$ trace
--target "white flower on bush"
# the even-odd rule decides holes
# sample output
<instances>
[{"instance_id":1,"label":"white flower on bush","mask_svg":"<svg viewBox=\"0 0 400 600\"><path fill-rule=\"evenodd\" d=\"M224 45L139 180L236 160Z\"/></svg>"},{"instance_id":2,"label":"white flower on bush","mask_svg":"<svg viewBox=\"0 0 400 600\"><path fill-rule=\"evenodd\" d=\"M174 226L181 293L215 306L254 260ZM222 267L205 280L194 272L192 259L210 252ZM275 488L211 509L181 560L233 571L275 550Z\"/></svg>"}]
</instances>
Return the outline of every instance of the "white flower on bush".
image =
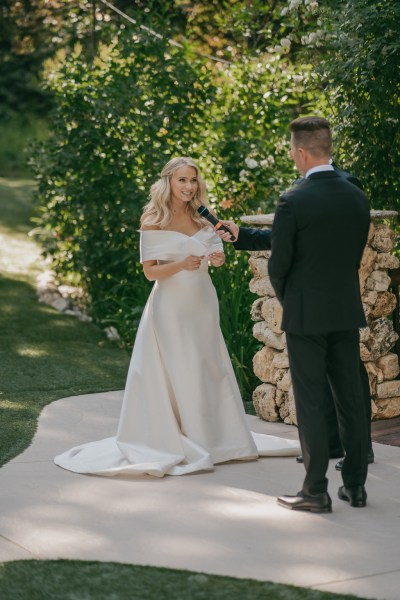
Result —
<instances>
[{"instance_id":1,"label":"white flower on bush","mask_svg":"<svg viewBox=\"0 0 400 600\"><path fill-rule=\"evenodd\" d=\"M253 169L257 167L258 166L258 162L254 159L250 157L246 157L245 161L246 165L249 169Z\"/></svg>"},{"instance_id":2,"label":"white flower on bush","mask_svg":"<svg viewBox=\"0 0 400 600\"><path fill-rule=\"evenodd\" d=\"M283 47L280 45L275 45L273 49L275 53L282 54L284 51Z\"/></svg>"},{"instance_id":3,"label":"white flower on bush","mask_svg":"<svg viewBox=\"0 0 400 600\"><path fill-rule=\"evenodd\" d=\"M302 0L291 0L289 7L289 10L293 10L295 9L302 4Z\"/></svg>"},{"instance_id":4,"label":"white flower on bush","mask_svg":"<svg viewBox=\"0 0 400 600\"><path fill-rule=\"evenodd\" d=\"M111 326L104 330L106 335L109 340L120 340L120 336L118 332L115 327Z\"/></svg>"},{"instance_id":5,"label":"white flower on bush","mask_svg":"<svg viewBox=\"0 0 400 600\"><path fill-rule=\"evenodd\" d=\"M275 162L274 156L270 155L264 159L260 161L260 166L263 168L269 168L273 166Z\"/></svg>"},{"instance_id":6,"label":"white flower on bush","mask_svg":"<svg viewBox=\"0 0 400 600\"><path fill-rule=\"evenodd\" d=\"M288 149L288 142L284 140L278 140L275 145L275 151L276 153L280 153L284 152L287 153Z\"/></svg>"},{"instance_id":7,"label":"white flower on bush","mask_svg":"<svg viewBox=\"0 0 400 600\"><path fill-rule=\"evenodd\" d=\"M239 179L241 182L245 182L246 180L248 175L250 174L248 170L242 169L239 173Z\"/></svg>"},{"instance_id":8,"label":"white flower on bush","mask_svg":"<svg viewBox=\"0 0 400 600\"><path fill-rule=\"evenodd\" d=\"M291 46L291 42L290 39L286 38L282 38L280 41L280 45L283 49L283 50L287 52L289 51Z\"/></svg>"},{"instance_id":9,"label":"white flower on bush","mask_svg":"<svg viewBox=\"0 0 400 600\"><path fill-rule=\"evenodd\" d=\"M319 33L317 32L312 32L309 34L301 37L301 43L304 45L312 45L318 42L319 38L321 37Z\"/></svg>"}]
</instances>

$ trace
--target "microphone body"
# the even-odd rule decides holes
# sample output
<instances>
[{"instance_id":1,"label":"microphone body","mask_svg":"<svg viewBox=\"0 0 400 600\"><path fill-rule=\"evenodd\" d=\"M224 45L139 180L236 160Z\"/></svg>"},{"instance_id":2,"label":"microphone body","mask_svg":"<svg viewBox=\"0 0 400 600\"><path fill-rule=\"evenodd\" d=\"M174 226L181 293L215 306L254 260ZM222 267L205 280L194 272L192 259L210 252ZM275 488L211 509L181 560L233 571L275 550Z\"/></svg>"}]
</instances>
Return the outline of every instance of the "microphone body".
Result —
<instances>
[{"instance_id":1,"label":"microphone body","mask_svg":"<svg viewBox=\"0 0 400 600\"><path fill-rule=\"evenodd\" d=\"M205 206L201 205L197 210L201 216L208 220L212 225L215 230L219 230L224 231L230 234L231 241L235 241L235 237L232 233L229 228L224 225L212 214L210 212Z\"/></svg>"}]
</instances>

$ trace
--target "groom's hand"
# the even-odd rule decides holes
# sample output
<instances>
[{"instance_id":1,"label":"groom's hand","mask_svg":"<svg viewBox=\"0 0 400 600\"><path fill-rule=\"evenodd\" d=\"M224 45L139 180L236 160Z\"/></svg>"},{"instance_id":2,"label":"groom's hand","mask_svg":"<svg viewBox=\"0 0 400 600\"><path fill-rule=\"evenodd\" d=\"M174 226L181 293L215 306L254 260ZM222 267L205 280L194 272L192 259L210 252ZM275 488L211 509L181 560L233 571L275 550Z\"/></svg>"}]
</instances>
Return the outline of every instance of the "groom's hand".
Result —
<instances>
[{"instance_id":1,"label":"groom's hand","mask_svg":"<svg viewBox=\"0 0 400 600\"><path fill-rule=\"evenodd\" d=\"M226 242L236 242L239 234L239 228L234 222L221 220L221 223L227 227L228 227L235 239L234 240L230 239L230 233L221 231L217 231L217 233L222 240Z\"/></svg>"}]
</instances>

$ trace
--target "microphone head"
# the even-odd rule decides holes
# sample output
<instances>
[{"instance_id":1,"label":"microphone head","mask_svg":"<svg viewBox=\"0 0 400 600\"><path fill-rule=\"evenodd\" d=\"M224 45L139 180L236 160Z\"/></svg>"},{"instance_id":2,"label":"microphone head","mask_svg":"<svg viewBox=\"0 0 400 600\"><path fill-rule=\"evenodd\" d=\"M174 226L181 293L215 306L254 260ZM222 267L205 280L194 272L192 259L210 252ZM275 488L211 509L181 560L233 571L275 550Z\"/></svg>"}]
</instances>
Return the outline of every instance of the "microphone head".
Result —
<instances>
[{"instance_id":1,"label":"microphone head","mask_svg":"<svg viewBox=\"0 0 400 600\"><path fill-rule=\"evenodd\" d=\"M199 206L197 210L201 216L206 217L209 213L209 211L205 206L201 205L202 206Z\"/></svg>"}]
</instances>

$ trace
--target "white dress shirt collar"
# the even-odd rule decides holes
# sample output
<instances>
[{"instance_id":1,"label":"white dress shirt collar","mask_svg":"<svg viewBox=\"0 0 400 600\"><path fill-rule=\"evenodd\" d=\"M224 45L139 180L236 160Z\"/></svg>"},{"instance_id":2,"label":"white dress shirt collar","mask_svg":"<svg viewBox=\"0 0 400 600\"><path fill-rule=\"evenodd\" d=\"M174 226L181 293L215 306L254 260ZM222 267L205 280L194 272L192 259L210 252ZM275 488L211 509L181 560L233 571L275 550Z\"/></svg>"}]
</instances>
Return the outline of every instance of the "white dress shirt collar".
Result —
<instances>
[{"instance_id":1,"label":"white dress shirt collar","mask_svg":"<svg viewBox=\"0 0 400 600\"><path fill-rule=\"evenodd\" d=\"M333 165L329 164L323 164L325 165L320 165L313 167L306 172L305 177L306 178L308 178L311 174L319 172L330 171L334 171Z\"/></svg>"}]
</instances>

